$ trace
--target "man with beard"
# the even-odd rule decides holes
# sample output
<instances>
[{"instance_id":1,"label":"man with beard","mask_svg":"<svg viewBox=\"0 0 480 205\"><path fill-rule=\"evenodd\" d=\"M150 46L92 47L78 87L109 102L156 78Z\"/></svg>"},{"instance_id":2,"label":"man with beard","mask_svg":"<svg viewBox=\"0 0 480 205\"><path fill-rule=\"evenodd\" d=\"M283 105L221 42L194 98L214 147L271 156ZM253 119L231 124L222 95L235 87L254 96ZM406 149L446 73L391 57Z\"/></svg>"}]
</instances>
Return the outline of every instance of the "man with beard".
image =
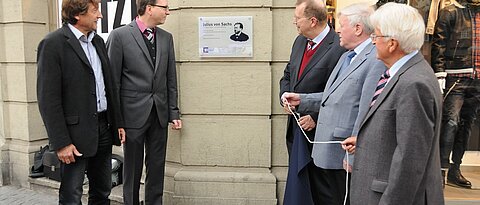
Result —
<instances>
[{"instance_id":1,"label":"man with beard","mask_svg":"<svg viewBox=\"0 0 480 205\"><path fill-rule=\"evenodd\" d=\"M238 22L234 24L234 35L233 33L230 37L230 39L234 41L238 41L242 42L243 41L247 41L249 38L249 36L241 31L243 31L243 24Z\"/></svg>"}]
</instances>

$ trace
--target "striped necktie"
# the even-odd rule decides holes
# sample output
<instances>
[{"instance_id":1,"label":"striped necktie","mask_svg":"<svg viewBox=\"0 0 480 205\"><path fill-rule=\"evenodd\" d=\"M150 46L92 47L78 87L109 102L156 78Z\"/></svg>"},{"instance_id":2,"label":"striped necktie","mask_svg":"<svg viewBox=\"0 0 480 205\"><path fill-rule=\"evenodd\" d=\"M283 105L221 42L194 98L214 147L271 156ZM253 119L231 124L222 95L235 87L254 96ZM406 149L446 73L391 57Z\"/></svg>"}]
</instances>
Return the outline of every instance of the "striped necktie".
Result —
<instances>
[{"instance_id":1,"label":"striped necktie","mask_svg":"<svg viewBox=\"0 0 480 205\"><path fill-rule=\"evenodd\" d=\"M308 40L307 49L307 51L309 51L313 50L313 48L316 43L314 42L312 41L314 40Z\"/></svg>"},{"instance_id":2,"label":"striped necktie","mask_svg":"<svg viewBox=\"0 0 480 205\"><path fill-rule=\"evenodd\" d=\"M381 93L384 89L384 88L387 83L390 76L389 71L390 70L386 70L385 73L383 73L378 83L377 84L376 90L372 99L370 106L371 107L375 104L376 100Z\"/></svg>"},{"instance_id":3,"label":"striped necktie","mask_svg":"<svg viewBox=\"0 0 480 205\"><path fill-rule=\"evenodd\" d=\"M154 44L154 32L152 28L146 28L144 32L144 34L148 41L152 44Z\"/></svg>"}]
</instances>

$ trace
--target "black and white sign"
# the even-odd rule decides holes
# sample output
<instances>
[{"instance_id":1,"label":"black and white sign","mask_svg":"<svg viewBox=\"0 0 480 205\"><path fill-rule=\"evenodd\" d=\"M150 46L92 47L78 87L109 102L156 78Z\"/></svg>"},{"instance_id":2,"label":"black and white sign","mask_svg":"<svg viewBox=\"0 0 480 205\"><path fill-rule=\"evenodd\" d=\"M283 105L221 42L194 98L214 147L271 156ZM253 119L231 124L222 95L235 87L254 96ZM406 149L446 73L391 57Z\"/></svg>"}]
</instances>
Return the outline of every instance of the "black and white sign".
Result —
<instances>
[{"instance_id":1,"label":"black and white sign","mask_svg":"<svg viewBox=\"0 0 480 205\"><path fill-rule=\"evenodd\" d=\"M129 23L137 16L136 0L101 0L99 10L100 8L103 18L98 21L97 33L105 40L107 39L109 34L113 29ZM62 24L61 21L61 16L62 0L58 0L58 9L59 17L58 24L60 28Z\"/></svg>"}]
</instances>

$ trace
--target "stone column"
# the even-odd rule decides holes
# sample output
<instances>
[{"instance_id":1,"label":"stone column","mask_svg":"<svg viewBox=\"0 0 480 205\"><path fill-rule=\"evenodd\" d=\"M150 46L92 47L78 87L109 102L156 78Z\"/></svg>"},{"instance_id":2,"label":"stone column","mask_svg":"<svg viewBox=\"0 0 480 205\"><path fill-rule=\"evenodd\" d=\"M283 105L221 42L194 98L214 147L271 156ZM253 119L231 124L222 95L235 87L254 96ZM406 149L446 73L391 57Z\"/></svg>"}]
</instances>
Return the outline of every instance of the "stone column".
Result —
<instances>
[{"instance_id":1,"label":"stone column","mask_svg":"<svg viewBox=\"0 0 480 205\"><path fill-rule=\"evenodd\" d=\"M0 142L4 142L1 148L1 160L2 173L8 175L2 177L9 180L2 183L10 183L15 185L28 186L28 176L33 157L33 152L38 149L40 145L46 144L46 135L39 114L36 101L36 48L39 42L48 31L49 12L48 7L49 0L0 0L0 85L1 89L0 104Z\"/></svg>"},{"instance_id":2,"label":"stone column","mask_svg":"<svg viewBox=\"0 0 480 205\"><path fill-rule=\"evenodd\" d=\"M222 1L210 0L202 1L192 0L174 1L170 0L169 5L173 9L164 28L174 34L179 85L180 105L184 127L181 131L170 131L167 159L168 160L166 176L165 196L166 204L203 204L207 205L224 204L277 204L276 194L277 184L275 175L271 172L272 160L272 69L270 65L272 57L272 0L228 0ZM207 16L253 16L253 48L254 56L250 58L200 58L198 52L198 18Z\"/></svg>"}]
</instances>

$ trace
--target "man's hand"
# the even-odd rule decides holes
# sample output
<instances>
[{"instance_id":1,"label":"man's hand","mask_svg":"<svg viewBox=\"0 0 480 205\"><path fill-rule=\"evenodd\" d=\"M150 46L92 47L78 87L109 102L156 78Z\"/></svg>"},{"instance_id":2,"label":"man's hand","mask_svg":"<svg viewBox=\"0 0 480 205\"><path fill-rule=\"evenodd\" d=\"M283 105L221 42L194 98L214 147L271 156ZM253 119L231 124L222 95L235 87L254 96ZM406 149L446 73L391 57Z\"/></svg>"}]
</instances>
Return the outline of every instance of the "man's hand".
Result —
<instances>
[{"instance_id":1,"label":"man's hand","mask_svg":"<svg viewBox=\"0 0 480 205\"><path fill-rule=\"evenodd\" d=\"M126 138L126 133L124 129L125 128L118 128L118 135L122 145L123 143L124 145Z\"/></svg>"},{"instance_id":2,"label":"man's hand","mask_svg":"<svg viewBox=\"0 0 480 205\"><path fill-rule=\"evenodd\" d=\"M294 114L289 110L295 111L295 106L299 105L300 103L300 98L298 94L294 93L284 92L286 93L283 93L281 98L283 106L284 111L289 114ZM290 106L290 110L289 108Z\"/></svg>"},{"instance_id":3,"label":"man's hand","mask_svg":"<svg viewBox=\"0 0 480 205\"><path fill-rule=\"evenodd\" d=\"M75 156L80 156L84 155L80 153L73 144L70 144L58 150L57 151L57 155L60 161L66 164L74 163L75 161Z\"/></svg>"},{"instance_id":4,"label":"man's hand","mask_svg":"<svg viewBox=\"0 0 480 205\"><path fill-rule=\"evenodd\" d=\"M311 131L312 129L316 127L316 123L310 115L306 115L301 117L300 117L299 121L301 126L303 130L307 131Z\"/></svg>"},{"instance_id":5,"label":"man's hand","mask_svg":"<svg viewBox=\"0 0 480 205\"><path fill-rule=\"evenodd\" d=\"M300 95L296 93L285 92L284 94L283 92L281 99L284 105L285 104L290 104L292 106L298 106L300 103Z\"/></svg>"},{"instance_id":6,"label":"man's hand","mask_svg":"<svg viewBox=\"0 0 480 205\"><path fill-rule=\"evenodd\" d=\"M178 120L172 120L172 129L175 130L180 130L182 127L182 122L179 118Z\"/></svg>"},{"instance_id":7,"label":"man's hand","mask_svg":"<svg viewBox=\"0 0 480 205\"><path fill-rule=\"evenodd\" d=\"M343 163L343 167L345 171L346 169L346 172L351 173L352 171L352 165L348 164L348 163L344 158Z\"/></svg>"},{"instance_id":8,"label":"man's hand","mask_svg":"<svg viewBox=\"0 0 480 205\"><path fill-rule=\"evenodd\" d=\"M342 148L347 151L351 154L354 154L355 150L357 137L355 136L351 136L353 137L350 137L344 140L341 144L342 144Z\"/></svg>"},{"instance_id":9,"label":"man's hand","mask_svg":"<svg viewBox=\"0 0 480 205\"><path fill-rule=\"evenodd\" d=\"M283 108L286 113L291 115L293 114L292 112L295 112L295 107L289 105L290 104L286 103L283 103ZM290 108L289 110L289 106L290 106ZM291 111L290 110L291 109Z\"/></svg>"}]
</instances>

